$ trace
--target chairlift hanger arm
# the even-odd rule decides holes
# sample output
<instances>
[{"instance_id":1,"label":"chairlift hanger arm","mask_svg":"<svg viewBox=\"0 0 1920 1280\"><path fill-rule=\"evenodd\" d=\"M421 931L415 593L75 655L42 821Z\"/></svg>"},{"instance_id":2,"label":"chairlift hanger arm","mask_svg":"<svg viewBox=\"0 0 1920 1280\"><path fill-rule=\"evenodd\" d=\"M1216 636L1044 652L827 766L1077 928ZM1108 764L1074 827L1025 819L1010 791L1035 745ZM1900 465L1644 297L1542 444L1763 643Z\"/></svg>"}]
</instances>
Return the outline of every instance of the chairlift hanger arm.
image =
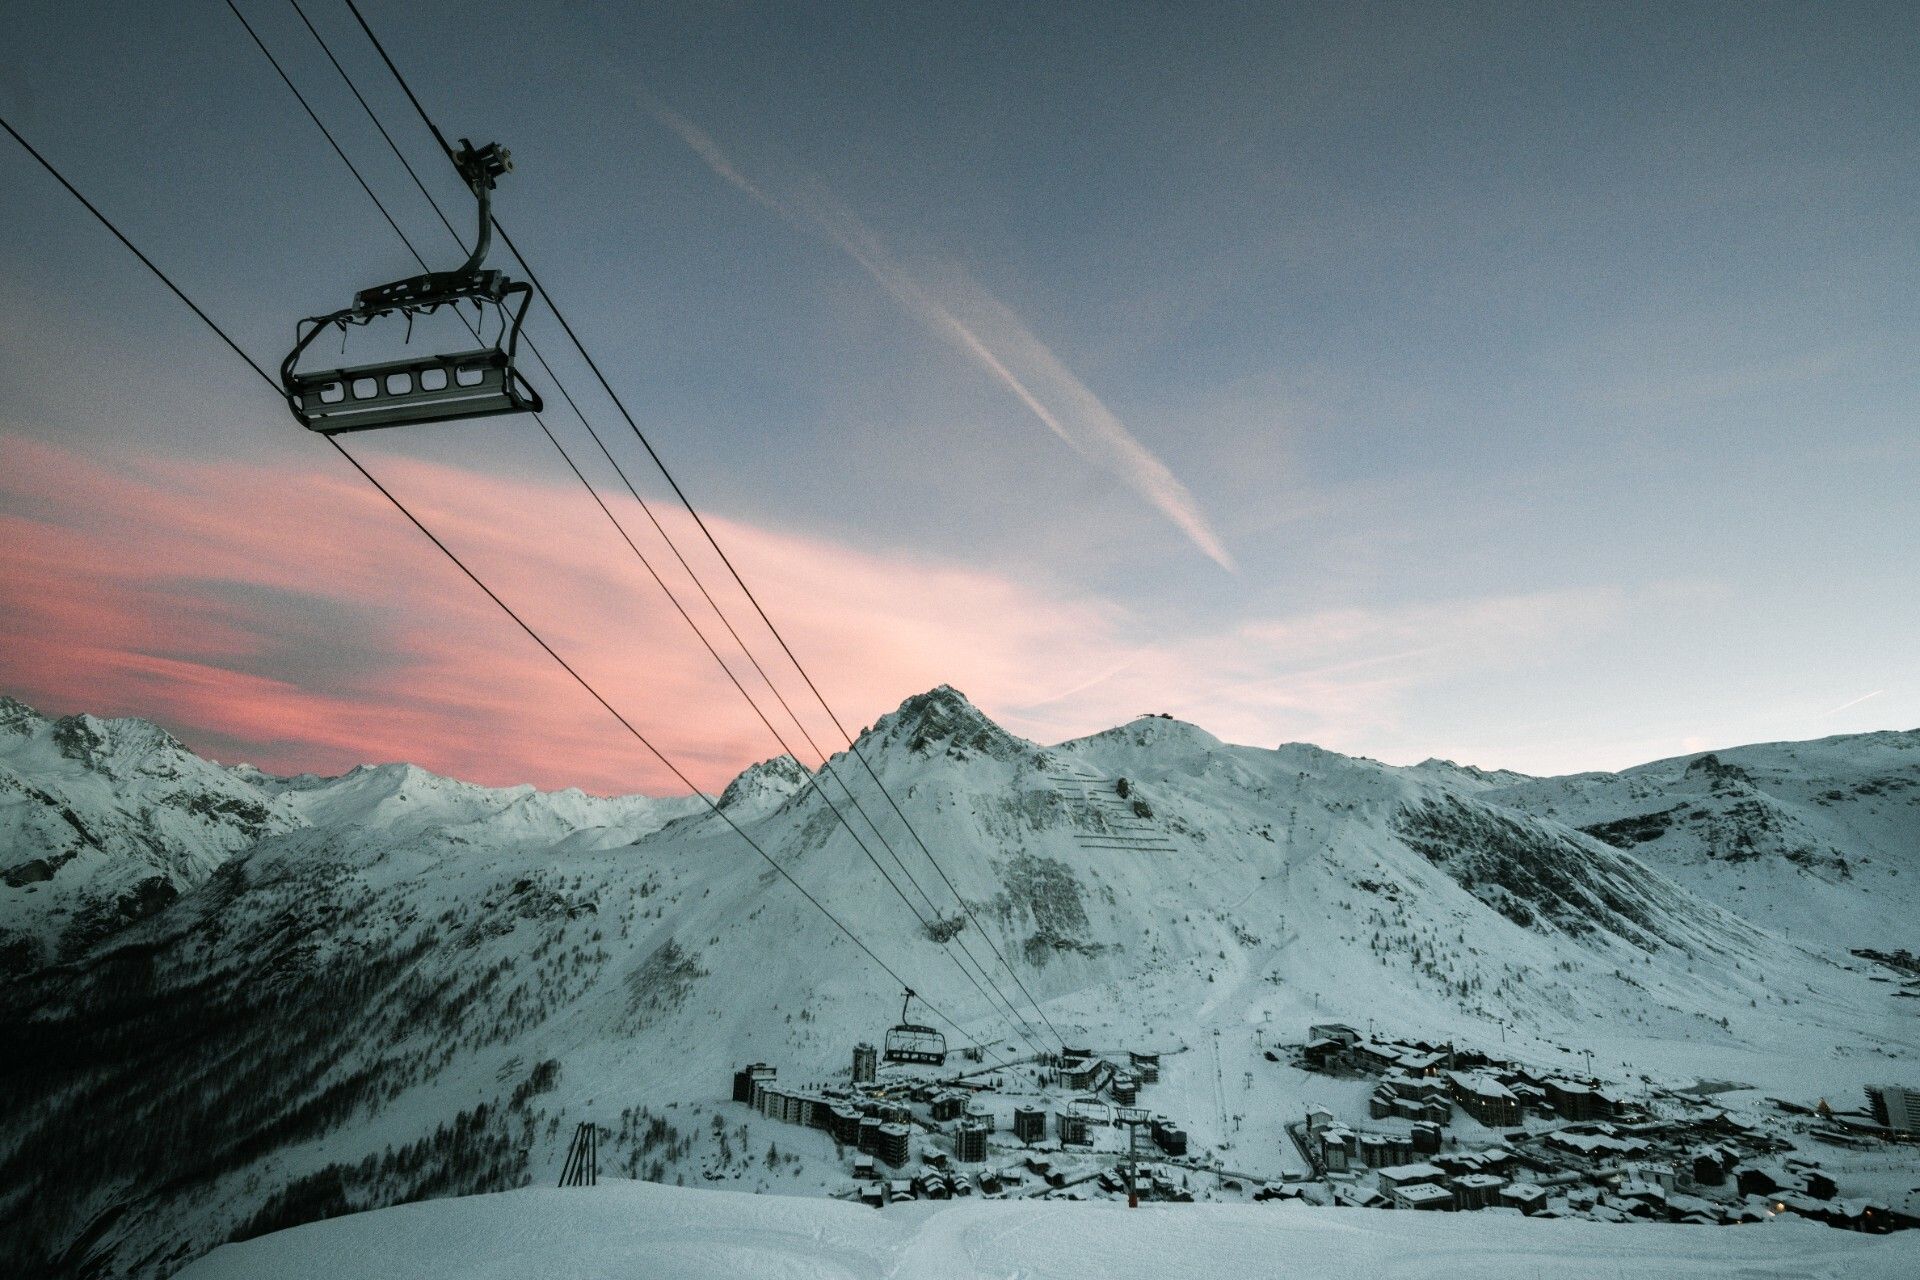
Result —
<instances>
[{"instance_id":1,"label":"chairlift hanger arm","mask_svg":"<svg viewBox=\"0 0 1920 1280\"><path fill-rule=\"evenodd\" d=\"M493 142L478 148L465 138L454 162L477 202L479 227L468 261L453 271L424 273L360 290L349 307L297 323L295 345L282 364L280 382L294 416L305 427L323 434L524 412L540 412L543 400L514 365L521 327L532 299L533 287L483 265L492 241L491 193L499 178L511 170L510 152ZM500 312L500 330L490 345L474 325L475 349L304 373L297 372L298 362L322 331L368 324L395 313L405 316L409 341L414 317L465 301L493 306Z\"/></svg>"}]
</instances>

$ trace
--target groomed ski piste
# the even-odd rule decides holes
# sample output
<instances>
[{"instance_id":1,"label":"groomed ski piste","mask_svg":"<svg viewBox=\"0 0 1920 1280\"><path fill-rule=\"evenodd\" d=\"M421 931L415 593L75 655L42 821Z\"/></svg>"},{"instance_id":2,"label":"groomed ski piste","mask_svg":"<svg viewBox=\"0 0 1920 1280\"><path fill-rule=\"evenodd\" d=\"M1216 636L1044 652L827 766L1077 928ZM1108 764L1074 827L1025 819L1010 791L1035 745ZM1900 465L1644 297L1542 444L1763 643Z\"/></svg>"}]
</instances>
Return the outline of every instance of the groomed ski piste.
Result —
<instances>
[{"instance_id":1,"label":"groomed ski piste","mask_svg":"<svg viewBox=\"0 0 1920 1280\"><path fill-rule=\"evenodd\" d=\"M1911 1240L1843 1232L1788 1218L1738 1231L1654 1224L1626 1230L1588 1221L1532 1221L1515 1214L1437 1214L1256 1205L1144 1205L1136 1210L1104 1203L970 1202L900 1206L880 1214L855 1204L617 1181L589 1188L534 1189L413 1204L323 1221L222 1247L181 1273L181 1280L391 1280L519 1280L543 1276L582 1280L989 1280L1160 1280L1297 1275L1490 1280L1651 1280L1668 1277L1823 1277L1868 1280L1913 1276Z\"/></svg>"}]
</instances>

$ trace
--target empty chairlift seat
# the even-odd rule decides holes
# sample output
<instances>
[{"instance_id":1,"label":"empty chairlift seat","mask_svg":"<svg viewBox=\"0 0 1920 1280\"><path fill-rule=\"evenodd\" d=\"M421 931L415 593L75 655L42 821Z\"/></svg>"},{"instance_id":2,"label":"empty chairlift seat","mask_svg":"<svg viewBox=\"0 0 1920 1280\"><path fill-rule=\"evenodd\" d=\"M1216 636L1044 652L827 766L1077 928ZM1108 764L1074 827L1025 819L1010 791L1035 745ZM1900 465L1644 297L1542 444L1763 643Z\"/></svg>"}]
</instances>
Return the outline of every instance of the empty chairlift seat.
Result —
<instances>
[{"instance_id":1,"label":"empty chairlift seat","mask_svg":"<svg viewBox=\"0 0 1920 1280\"><path fill-rule=\"evenodd\" d=\"M465 140L454 161L477 201L478 229L468 261L452 271L432 271L359 290L349 307L298 322L294 347L281 364L281 384L294 415L303 426L325 435L430 422L540 411L542 399L514 366L518 340L532 296L532 286L482 266L492 238L491 193L497 179L511 169L508 153L494 143L477 149ZM415 319L446 309L458 317L464 304L475 307L478 319L466 325L477 347L473 349L304 372L297 369L304 354L322 334L339 329L344 351L347 334L355 329L404 323L410 341ZM482 335L490 308L498 323L490 345Z\"/></svg>"},{"instance_id":2,"label":"empty chairlift seat","mask_svg":"<svg viewBox=\"0 0 1920 1280\"><path fill-rule=\"evenodd\" d=\"M901 1021L886 1032L882 1056L886 1062L928 1065L943 1065L946 1057L946 1043L944 1035L933 1027L908 1021L911 1002L915 993L907 988L903 1001Z\"/></svg>"},{"instance_id":3,"label":"empty chairlift seat","mask_svg":"<svg viewBox=\"0 0 1920 1280\"><path fill-rule=\"evenodd\" d=\"M319 433L332 434L418 423L538 411L543 407L539 396L512 365L506 352L493 347L350 368L289 374L289 399L304 425Z\"/></svg>"}]
</instances>

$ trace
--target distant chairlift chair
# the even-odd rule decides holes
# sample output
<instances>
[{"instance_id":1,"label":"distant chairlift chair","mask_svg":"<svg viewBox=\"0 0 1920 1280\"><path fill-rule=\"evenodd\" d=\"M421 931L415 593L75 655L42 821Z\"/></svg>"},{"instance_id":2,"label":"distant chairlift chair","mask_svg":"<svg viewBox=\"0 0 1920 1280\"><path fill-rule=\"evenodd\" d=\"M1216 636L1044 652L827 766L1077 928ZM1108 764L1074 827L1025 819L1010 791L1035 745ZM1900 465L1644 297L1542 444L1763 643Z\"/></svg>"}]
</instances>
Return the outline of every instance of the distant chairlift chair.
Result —
<instances>
[{"instance_id":1,"label":"distant chairlift chair","mask_svg":"<svg viewBox=\"0 0 1920 1280\"><path fill-rule=\"evenodd\" d=\"M511 170L509 153L493 143L477 150L464 138L455 163L478 201L479 229L470 259L455 271L432 272L360 290L349 308L304 320L296 326L297 343L281 366L281 383L296 419L307 428L325 435L438 421L542 410L541 398L514 367L518 338L533 293L529 283L509 280L500 270L481 268L491 242L490 194L498 177ZM414 317L471 301L483 319L489 305L497 315L498 329L492 342L471 350L303 373L295 371L299 360L319 335L337 327L341 332L398 313L406 318L409 337Z\"/></svg>"},{"instance_id":2,"label":"distant chairlift chair","mask_svg":"<svg viewBox=\"0 0 1920 1280\"><path fill-rule=\"evenodd\" d=\"M911 1002L915 994L909 987L905 992L900 1023L887 1031L884 1041L883 1058L888 1063L906 1063L939 1066L944 1064L946 1057L946 1043L944 1035L933 1027L907 1021Z\"/></svg>"}]
</instances>

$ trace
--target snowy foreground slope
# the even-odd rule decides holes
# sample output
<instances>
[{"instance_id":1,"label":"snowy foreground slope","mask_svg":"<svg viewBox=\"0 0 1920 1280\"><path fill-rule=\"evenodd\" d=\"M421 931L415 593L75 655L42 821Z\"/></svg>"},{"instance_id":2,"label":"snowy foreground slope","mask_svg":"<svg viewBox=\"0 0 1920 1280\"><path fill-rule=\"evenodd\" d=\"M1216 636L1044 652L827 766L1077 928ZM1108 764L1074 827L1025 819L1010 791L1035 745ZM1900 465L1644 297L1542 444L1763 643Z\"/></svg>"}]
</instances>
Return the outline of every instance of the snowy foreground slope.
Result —
<instances>
[{"instance_id":1,"label":"snowy foreground slope","mask_svg":"<svg viewBox=\"0 0 1920 1280\"><path fill-rule=\"evenodd\" d=\"M1518 1280L1638 1277L1823 1277L1856 1280L1912 1276L1913 1256L1907 1240L1832 1231L1812 1224L1784 1221L1745 1230L1531 1221L1523 1218L1262 1206L979 1203L927 1204L882 1214L854 1205L620 1182L588 1189L530 1190L411 1205L319 1223L224 1247L184 1272L182 1280L306 1280L516 1280L558 1274L578 1280L737 1280L748 1276L796 1280L1167 1280L1300 1275Z\"/></svg>"},{"instance_id":2,"label":"snowy foreground slope","mask_svg":"<svg viewBox=\"0 0 1920 1280\"><path fill-rule=\"evenodd\" d=\"M1686 809L1747 803L1712 791L1682 802L1688 761L1628 781L1530 780L1438 765L1398 769L1305 746L1231 747L1192 725L1154 718L1049 748L1018 740L946 688L911 699L861 737L861 750L941 861L935 869L850 756L814 779L788 761L749 769L719 800L729 817L955 1024L955 1047L977 1037L989 1064L1069 1043L1161 1051L1164 1071L1141 1101L1186 1126L1198 1161L1274 1180L1304 1169L1282 1126L1317 1103L1364 1110L1365 1085L1296 1071L1266 1054L1323 1019L1487 1047L1555 1072L1581 1065L1639 1088L1722 1081L1724 1106L1759 1107L1766 1094L1858 1104L1861 1084L1914 1075L1920 1048L1913 1002L1848 947L1916 947L1917 911L1841 910L1849 894L1893 900L1920 881L1920 824L1904 822L1920 771L1920 734L1870 735L1856 758L1843 740L1790 748L1749 748L1748 785L1800 822L1835 814L1828 841L1848 868L1771 845L1737 865L1770 874L1771 902L1829 894L1835 908L1796 917L1791 938L1748 905ZM777 1123L727 1101L731 1070L750 1061L777 1063L783 1082L844 1080L850 1050L899 1016L899 987L700 803L477 789L397 765L292 781L165 755L163 766L262 806L267 829L191 860L161 907L0 985L0 1042L25 1047L0 1063L0 1221L0 1272L46 1265L103 1276L166 1276L227 1239L397 1202L551 1182L578 1121L600 1123L605 1173L819 1197L849 1190L847 1162L824 1133ZM65 753L58 722L16 712L0 758L33 791L0 798L0 817L62 844L52 873L5 890L0 924L35 940L60 934L35 914L114 860L176 869L141 831L171 821L151 770L128 770L115 743L140 739L138 722L94 722L86 760ZM126 845L73 851L61 803L92 830L124 817ZM1633 844L1614 823L1680 805L1667 836ZM905 907L827 806L831 796L918 909ZM971 954L1014 999L1010 1012L963 975ZM1703 1250L1732 1235L1785 1240L1773 1227L1704 1232ZM1867 1172L1842 1195L1880 1194Z\"/></svg>"}]
</instances>

